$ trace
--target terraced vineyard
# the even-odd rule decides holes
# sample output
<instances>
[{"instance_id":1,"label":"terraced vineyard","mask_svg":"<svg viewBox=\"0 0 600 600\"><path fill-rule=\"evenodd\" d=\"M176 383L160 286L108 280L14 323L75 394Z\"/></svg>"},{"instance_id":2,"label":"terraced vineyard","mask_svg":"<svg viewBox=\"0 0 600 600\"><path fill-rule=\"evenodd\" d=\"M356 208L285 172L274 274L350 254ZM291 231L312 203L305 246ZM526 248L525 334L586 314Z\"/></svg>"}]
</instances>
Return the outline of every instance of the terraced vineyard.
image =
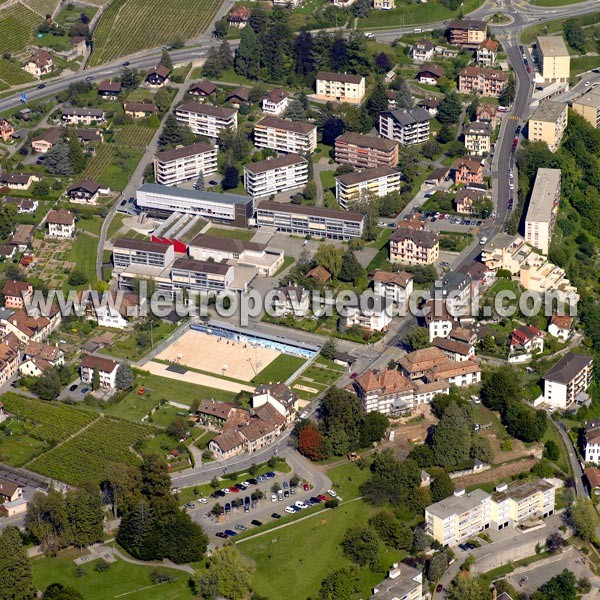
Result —
<instances>
[{"instance_id":1,"label":"terraced vineyard","mask_svg":"<svg viewBox=\"0 0 600 600\"><path fill-rule=\"evenodd\" d=\"M16 4L0 10L0 54L9 53L16 53L25 49L32 36L34 29L41 23L42 17L20 3Z\"/></svg>"},{"instance_id":2,"label":"terraced vineyard","mask_svg":"<svg viewBox=\"0 0 600 600\"><path fill-rule=\"evenodd\" d=\"M40 15L44 18L48 14L52 15L56 9L59 3L59 0L23 0L23 4L32 10Z\"/></svg>"},{"instance_id":3,"label":"terraced vineyard","mask_svg":"<svg viewBox=\"0 0 600 600\"><path fill-rule=\"evenodd\" d=\"M113 156L113 149L111 145L107 144L103 144L98 147L95 155L88 163L82 175L82 179L88 178L90 179L97 180L111 163Z\"/></svg>"},{"instance_id":4,"label":"terraced vineyard","mask_svg":"<svg viewBox=\"0 0 600 600\"><path fill-rule=\"evenodd\" d=\"M155 132L155 130L149 127L145 127L137 125L125 125L120 129L116 135L116 144L132 148L145 148L150 143Z\"/></svg>"},{"instance_id":5,"label":"terraced vineyard","mask_svg":"<svg viewBox=\"0 0 600 600\"><path fill-rule=\"evenodd\" d=\"M72 407L60 404L55 404L21 396L9 392L0 397L7 411L16 416L25 423L32 437L50 443L57 443L76 433L95 418L95 414Z\"/></svg>"},{"instance_id":6,"label":"terraced vineyard","mask_svg":"<svg viewBox=\"0 0 600 600\"><path fill-rule=\"evenodd\" d=\"M163 0L115 0L101 17L94 34L94 49L88 64L94 66L148 48L172 43L178 36L185 40L203 33L223 0L171 0L167 3Z\"/></svg>"},{"instance_id":7,"label":"terraced vineyard","mask_svg":"<svg viewBox=\"0 0 600 600\"><path fill-rule=\"evenodd\" d=\"M85 482L99 483L108 473L113 464L137 464L138 458L131 448L139 441L149 436L152 430L147 427L126 421L103 417L65 443L45 453L28 464L29 469L52 478L75 485L79 485Z\"/></svg>"},{"instance_id":8,"label":"terraced vineyard","mask_svg":"<svg viewBox=\"0 0 600 600\"><path fill-rule=\"evenodd\" d=\"M34 76L24 70L17 64L11 61L3 59L0 59L0 80L10 85L16 85L29 82L35 80Z\"/></svg>"}]
</instances>

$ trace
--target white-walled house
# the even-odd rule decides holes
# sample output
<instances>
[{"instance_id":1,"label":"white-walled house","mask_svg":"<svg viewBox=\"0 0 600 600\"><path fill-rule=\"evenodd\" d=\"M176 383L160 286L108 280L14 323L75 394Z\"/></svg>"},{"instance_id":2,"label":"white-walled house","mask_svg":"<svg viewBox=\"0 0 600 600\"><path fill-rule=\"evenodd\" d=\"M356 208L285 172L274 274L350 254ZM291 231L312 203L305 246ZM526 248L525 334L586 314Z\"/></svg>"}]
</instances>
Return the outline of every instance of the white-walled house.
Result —
<instances>
[{"instance_id":1,"label":"white-walled house","mask_svg":"<svg viewBox=\"0 0 600 600\"><path fill-rule=\"evenodd\" d=\"M564 409L584 396L593 379L593 357L584 355L568 352L543 376L544 393L536 403L544 402L553 407L560 409Z\"/></svg>"},{"instance_id":2,"label":"white-walled house","mask_svg":"<svg viewBox=\"0 0 600 600\"><path fill-rule=\"evenodd\" d=\"M119 363L113 360L94 355L86 355L80 363L80 376L83 383L92 384L94 371L98 371L101 389L112 390L116 389L116 375Z\"/></svg>"}]
</instances>

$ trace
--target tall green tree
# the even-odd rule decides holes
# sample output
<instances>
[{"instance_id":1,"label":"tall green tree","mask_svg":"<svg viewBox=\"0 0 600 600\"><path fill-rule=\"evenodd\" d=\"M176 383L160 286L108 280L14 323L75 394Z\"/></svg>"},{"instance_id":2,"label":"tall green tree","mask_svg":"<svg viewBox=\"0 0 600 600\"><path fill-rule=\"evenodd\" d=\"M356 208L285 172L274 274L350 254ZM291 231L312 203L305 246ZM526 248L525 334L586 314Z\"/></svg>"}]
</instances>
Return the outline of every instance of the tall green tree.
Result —
<instances>
[{"instance_id":1,"label":"tall green tree","mask_svg":"<svg viewBox=\"0 0 600 600\"><path fill-rule=\"evenodd\" d=\"M462 112L462 105L459 96L454 92L452 92L445 96L440 102L438 108L438 113L436 117L439 122L443 124L453 124L458 123Z\"/></svg>"},{"instance_id":2,"label":"tall green tree","mask_svg":"<svg viewBox=\"0 0 600 600\"><path fill-rule=\"evenodd\" d=\"M599 525L599 518L598 514L590 500L586 498L581 498L572 504L569 511L569 517L576 535L586 541L595 541L597 538L596 531Z\"/></svg>"},{"instance_id":3,"label":"tall green tree","mask_svg":"<svg viewBox=\"0 0 600 600\"><path fill-rule=\"evenodd\" d=\"M575 600L580 597L577 588L577 581L575 575L566 568L560 573L552 578L540 587L533 595L533 600Z\"/></svg>"},{"instance_id":4,"label":"tall green tree","mask_svg":"<svg viewBox=\"0 0 600 600\"><path fill-rule=\"evenodd\" d=\"M162 52L160 62L159 64L171 70L173 69L173 63L171 58L168 52L166 50Z\"/></svg>"},{"instance_id":5,"label":"tall green tree","mask_svg":"<svg viewBox=\"0 0 600 600\"><path fill-rule=\"evenodd\" d=\"M135 383L135 377L131 368L127 363L120 363L116 373L115 382L116 387L121 390L127 390L132 389Z\"/></svg>"},{"instance_id":6,"label":"tall green tree","mask_svg":"<svg viewBox=\"0 0 600 600\"><path fill-rule=\"evenodd\" d=\"M102 540L103 532L103 515L101 499L99 494L95 489L82 486L68 492L65 498L65 507L67 515L68 527L70 543L76 547L81 548L88 546Z\"/></svg>"},{"instance_id":7,"label":"tall green tree","mask_svg":"<svg viewBox=\"0 0 600 600\"><path fill-rule=\"evenodd\" d=\"M343 256L342 251L339 247L332 243L326 242L328 243L321 244L314 256L315 262L329 271L333 278L337 278L342 268Z\"/></svg>"},{"instance_id":8,"label":"tall green tree","mask_svg":"<svg viewBox=\"0 0 600 600\"><path fill-rule=\"evenodd\" d=\"M574 49L584 55L587 51L587 46L586 39L581 20L579 19L568 19L563 25L563 29L567 43Z\"/></svg>"},{"instance_id":9,"label":"tall green tree","mask_svg":"<svg viewBox=\"0 0 600 600\"><path fill-rule=\"evenodd\" d=\"M450 477L444 472L434 477L430 487L432 500L435 503L449 497L454 493L455 487Z\"/></svg>"},{"instance_id":10,"label":"tall green tree","mask_svg":"<svg viewBox=\"0 0 600 600\"><path fill-rule=\"evenodd\" d=\"M355 282L366 275L366 271L358 261L354 253L348 250L343 256L340 271L338 275L338 280L346 282Z\"/></svg>"},{"instance_id":11,"label":"tall green tree","mask_svg":"<svg viewBox=\"0 0 600 600\"><path fill-rule=\"evenodd\" d=\"M515 80L512 74L511 74L505 87L502 91L499 97L499 101L505 106L509 106L514 100L516 96L516 85Z\"/></svg>"},{"instance_id":12,"label":"tall green tree","mask_svg":"<svg viewBox=\"0 0 600 600\"><path fill-rule=\"evenodd\" d=\"M68 543L69 535L69 523L63 495L59 491L52 490L46 494L36 492L28 504L28 509L25 522L27 528L39 543L43 551L47 554L54 554Z\"/></svg>"},{"instance_id":13,"label":"tall green tree","mask_svg":"<svg viewBox=\"0 0 600 600\"><path fill-rule=\"evenodd\" d=\"M366 102L366 108L368 113L373 117L377 116L378 114L387 110L388 108L388 100L385 86L380 82L378 82L373 89Z\"/></svg>"},{"instance_id":14,"label":"tall green tree","mask_svg":"<svg viewBox=\"0 0 600 600\"><path fill-rule=\"evenodd\" d=\"M325 439L325 443L329 445L330 452L335 455L343 455L357 448L359 444L360 430L362 419L362 407L360 401L356 395L338 388L332 387L327 392L321 402L320 410L321 424Z\"/></svg>"},{"instance_id":15,"label":"tall green tree","mask_svg":"<svg viewBox=\"0 0 600 600\"><path fill-rule=\"evenodd\" d=\"M412 545L412 532L409 526L400 522L390 511L381 511L372 516L368 522L371 528L373 528L384 543L397 550L409 550Z\"/></svg>"},{"instance_id":16,"label":"tall green tree","mask_svg":"<svg viewBox=\"0 0 600 600\"><path fill-rule=\"evenodd\" d=\"M241 31L240 44L236 52L234 63L234 70L237 75L250 79L257 79L259 72L259 50L256 35L252 27L246 27Z\"/></svg>"},{"instance_id":17,"label":"tall green tree","mask_svg":"<svg viewBox=\"0 0 600 600\"><path fill-rule=\"evenodd\" d=\"M65 141L61 140L52 146L45 156L44 166L50 174L69 176L73 174L73 169L70 160L70 151L69 147Z\"/></svg>"},{"instance_id":18,"label":"tall green tree","mask_svg":"<svg viewBox=\"0 0 600 600\"><path fill-rule=\"evenodd\" d=\"M492 592L484 581L475 577L464 576L459 574L459 575L454 581L448 595L449 600L491 600L492 596Z\"/></svg>"},{"instance_id":19,"label":"tall green tree","mask_svg":"<svg viewBox=\"0 0 600 600\"><path fill-rule=\"evenodd\" d=\"M47 587L42 596L42 600L84 600L83 596L75 589L70 586L65 586L59 583L53 583Z\"/></svg>"},{"instance_id":20,"label":"tall green tree","mask_svg":"<svg viewBox=\"0 0 600 600\"><path fill-rule=\"evenodd\" d=\"M0 535L0 600L31 600L36 597L29 560L18 529L8 525Z\"/></svg>"},{"instance_id":21,"label":"tall green tree","mask_svg":"<svg viewBox=\"0 0 600 600\"><path fill-rule=\"evenodd\" d=\"M439 466L453 468L465 463L469 458L469 452L471 447L472 421L469 416L466 409L456 404L451 404L446 410L441 420L435 428L432 438L432 447L435 464Z\"/></svg>"},{"instance_id":22,"label":"tall green tree","mask_svg":"<svg viewBox=\"0 0 600 600\"><path fill-rule=\"evenodd\" d=\"M353 600L360 589L359 580L359 575L357 569L353 567L345 567L334 571L325 578L322 581L318 596L318 600Z\"/></svg>"},{"instance_id":23,"label":"tall green tree","mask_svg":"<svg viewBox=\"0 0 600 600\"><path fill-rule=\"evenodd\" d=\"M372 531L367 527L356 526L347 530L342 540L341 545L345 555L351 560L360 566L376 567L378 560L378 540Z\"/></svg>"},{"instance_id":24,"label":"tall green tree","mask_svg":"<svg viewBox=\"0 0 600 600\"><path fill-rule=\"evenodd\" d=\"M73 174L79 174L85 169L86 159L81 146L75 134L68 137L69 161Z\"/></svg>"}]
</instances>

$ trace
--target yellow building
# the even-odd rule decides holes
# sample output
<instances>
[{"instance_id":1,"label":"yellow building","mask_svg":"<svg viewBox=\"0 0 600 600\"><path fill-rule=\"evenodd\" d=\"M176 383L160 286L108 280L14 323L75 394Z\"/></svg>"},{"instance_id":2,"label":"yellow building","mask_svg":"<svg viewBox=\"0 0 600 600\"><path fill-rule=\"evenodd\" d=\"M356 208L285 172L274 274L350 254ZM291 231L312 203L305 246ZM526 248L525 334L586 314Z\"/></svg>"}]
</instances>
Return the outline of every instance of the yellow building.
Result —
<instances>
[{"instance_id":1,"label":"yellow building","mask_svg":"<svg viewBox=\"0 0 600 600\"><path fill-rule=\"evenodd\" d=\"M365 84L365 78L361 76L343 73L337 73L318 71L316 78L316 96L318 100L356 104L360 104L364 98L366 89Z\"/></svg>"},{"instance_id":2,"label":"yellow building","mask_svg":"<svg viewBox=\"0 0 600 600\"><path fill-rule=\"evenodd\" d=\"M562 36L541 36L537 38L537 58L544 81L559 81L564 82L569 80L570 74L570 56L567 48Z\"/></svg>"},{"instance_id":3,"label":"yellow building","mask_svg":"<svg viewBox=\"0 0 600 600\"><path fill-rule=\"evenodd\" d=\"M600 91L593 89L579 98L573 101L572 106L573 110L584 118L596 128L600 128Z\"/></svg>"},{"instance_id":4,"label":"yellow building","mask_svg":"<svg viewBox=\"0 0 600 600\"><path fill-rule=\"evenodd\" d=\"M340 175L336 177L336 198L342 208L346 210L350 207L372 197L382 197L392 192L399 191L401 186L401 172L386 165L374 168Z\"/></svg>"},{"instance_id":5,"label":"yellow building","mask_svg":"<svg viewBox=\"0 0 600 600\"><path fill-rule=\"evenodd\" d=\"M553 514L555 506L555 489L553 485L540 478L530 481L515 481L508 484L502 484L497 486L491 500L491 520L496 529L502 529L510 525L514 526L529 519L538 517L545 518Z\"/></svg>"},{"instance_id":6,"label":"yellow building","mask_svg":"<svg viewBox=\"0 0 600 600\"><path fill-rule=\"evenodd\" d=\"M529 121L528 126L528 139L534 142L541 141L546 143L551 151L554 152L558 149L568 122L568 113L567 104L547 100L541 102Z\"/></svg>"}]
</instances>

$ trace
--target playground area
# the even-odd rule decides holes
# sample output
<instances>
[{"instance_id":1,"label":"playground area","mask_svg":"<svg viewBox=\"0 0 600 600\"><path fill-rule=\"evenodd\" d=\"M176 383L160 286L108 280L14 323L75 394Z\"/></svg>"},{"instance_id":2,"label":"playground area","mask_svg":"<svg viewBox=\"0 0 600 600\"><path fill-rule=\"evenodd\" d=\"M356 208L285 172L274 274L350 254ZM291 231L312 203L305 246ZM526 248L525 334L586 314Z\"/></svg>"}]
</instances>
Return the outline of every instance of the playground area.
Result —
<instances>
[{"instance_id":1,"label":"playground area","mask_svg":"<svg viewBox=\"0 0 600 600\"><path fill-rule=\"evenodd\" d=\"M216 335L190 329L174 342L155 357L157 359L222 376L242 381L250 381L282 354L279 350L258 345L246 340L229 339Z\"/></svg>"}]
</instances>

